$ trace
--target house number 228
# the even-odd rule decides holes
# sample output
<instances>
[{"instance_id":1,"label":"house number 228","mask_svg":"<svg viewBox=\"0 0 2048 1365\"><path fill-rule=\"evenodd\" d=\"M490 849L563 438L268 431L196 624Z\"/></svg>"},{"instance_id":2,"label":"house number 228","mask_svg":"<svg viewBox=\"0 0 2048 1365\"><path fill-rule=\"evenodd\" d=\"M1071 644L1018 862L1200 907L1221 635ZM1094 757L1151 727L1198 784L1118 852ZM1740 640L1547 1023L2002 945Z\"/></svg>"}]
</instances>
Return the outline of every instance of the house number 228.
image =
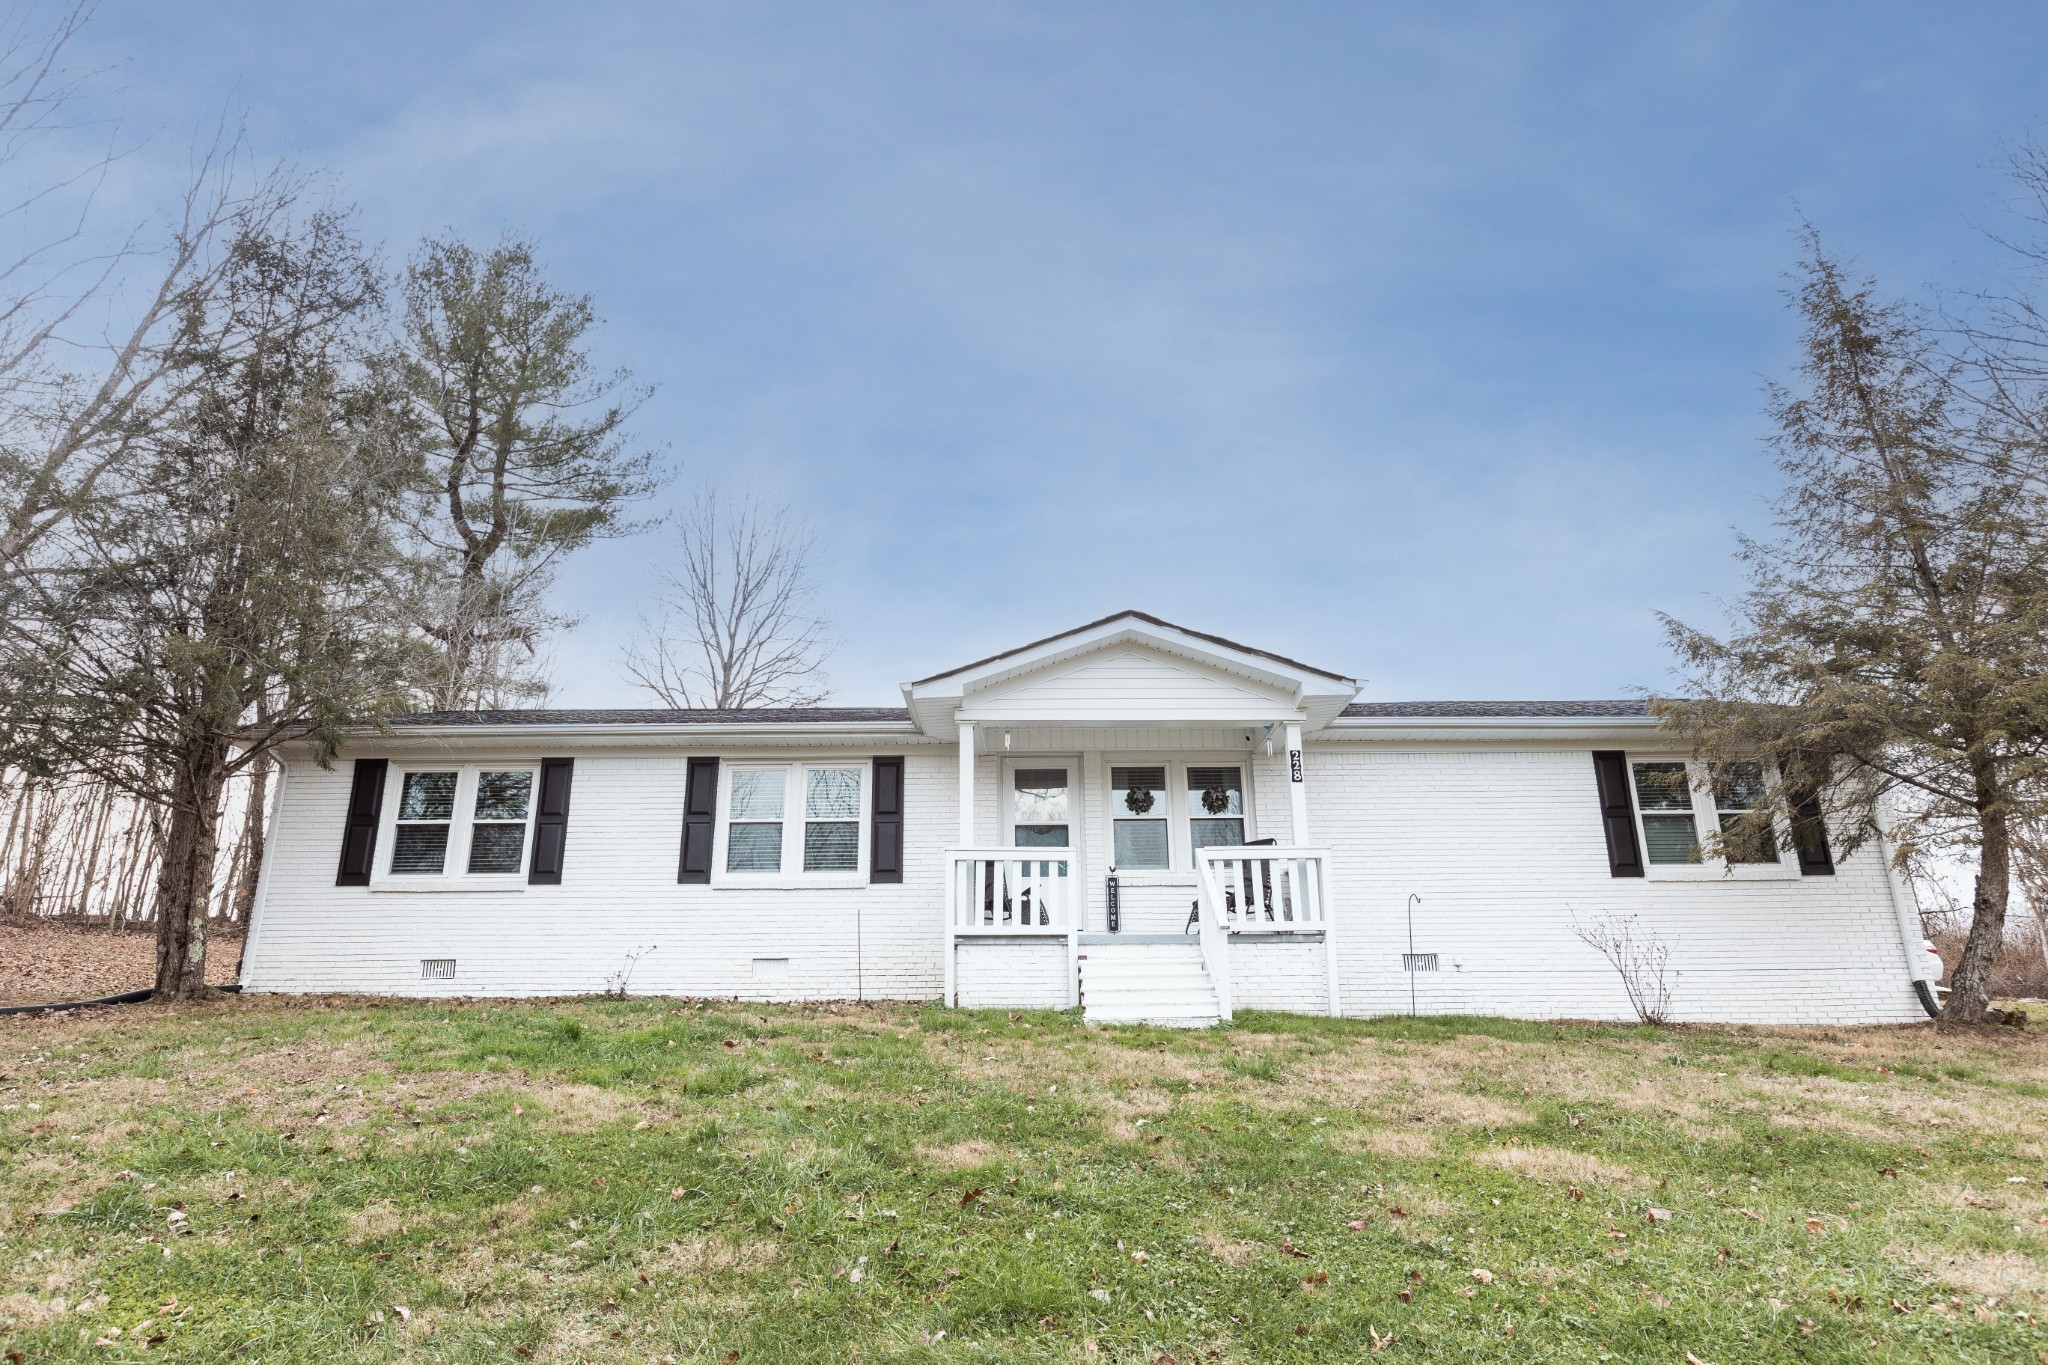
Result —
<instances>
[{"instance_id":1,"label":"house number 228","mask_svg":"<svg viewBox=\"0 0 2048 1365\"><path fill-rule=\"evenodd\" d=\"M1298 749L1289 749L1290 779L1293 783L1302 783L1304 779L1302 756L1302 751Z\"/></svg>"}]
</instances>

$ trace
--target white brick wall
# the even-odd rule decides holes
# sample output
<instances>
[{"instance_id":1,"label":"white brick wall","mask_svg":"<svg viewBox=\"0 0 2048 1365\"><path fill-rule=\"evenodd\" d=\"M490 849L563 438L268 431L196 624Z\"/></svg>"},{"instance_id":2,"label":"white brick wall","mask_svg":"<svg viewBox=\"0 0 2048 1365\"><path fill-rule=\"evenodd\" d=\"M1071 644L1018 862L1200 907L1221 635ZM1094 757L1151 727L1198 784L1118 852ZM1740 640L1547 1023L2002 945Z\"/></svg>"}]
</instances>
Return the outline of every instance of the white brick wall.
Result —
<instances>
[{"instance_id":1,"label":"white brick wall","mask_svg":"<svg viewBox=\"0 0 2048 1365\"><path fill-rule=\"evenodd\" d=\"M1423 1011L1622 1018L1630 1012L1615 972L1571 934L1571 917L1630 910L1674 947L1677 1018L1838 1023L1920 1019L1880 858L1871 848L1841 861L1838 876L1767 882L1663 882L1609 877L1587 750L1389 749L1358 744L1312 746L1306 756L1312 842L1332 849L1331 888L1345 1014L1406 1012L1404 898L1419 892L1415 946L1438 953L1443 970L1417 981ZM685 754L716 751L700 744L667 751L578 754L563 885L481 893L403 894L333 886L351 767L290 766L244 977L249 989L441 995L547 995L600 991L632 950L654 944L633 973L635 993L770 998L935 998L942 990L943 851L956 837L957 764L951 748L906 747L905 881L899 885L828 889L719 888L676 884ZM1097 925L1105 839L1099 753L1156 744L1190 750L1220 748L1226 732L1019 732L1016 751L1084 754L1083 863ZM1065 1005L1064 944L980 944L961 956L962 999L987 1003ZM1322 1009L1321 945L1280 943L1234 948L1237 1005ZM1189 885L1126 889L1127 930L1179 930L1194 892ZM1289 838L1284 765L1253 759L1254 821L1259 833ZM996 760L978 763L981 839L996 838ZM454 980L422 981L421 958L456 958ZM804 756L864 757L889 748L802 750ZM756 958L788 959L787 977L756 969Z\"/></svg>"},{"instance_id":2,"label":"white brick wall","mask_svg":"<svg viewBox=\"0 0 2048 1365\"><path fill-rule=\"evenodd\" d=\"M1324 1014L1328 1006L1328 976L1324 944L1320 937L1297 939L1243 935L1231 940L1229 963L1233 1009L1264 1009ZM1339 978L1340 1007L1343 1003L1343 981Z\"/></svg>"},{"instance_id":3,"label":"white brick wall","mask_svg":"<svg viewBox=\"0 0 2048 1365\"><path fill-rule=\"evenodd\" d=\"M577 755L562 884L509 891L413 894L334 886L351 766L344 758L329 772L301 762L290 766L276 819L275 846L243 974L249 990L348 991L417 995L550 995L599 992L633 949L655 945L636 965L630 986L633 993L791 999L936 997L942 992L942 851L955 837L957 779L951 750L905 749L906 822L903 883L835 889L736 889L677 884L686 752L713 752L701 746L671 754ZM422 981L420 959L453 957L459 963L454 980ZM755 958L788 959L786 980L757 978ZM882 747L856 751L804 750L805 755L867 757Z\"/></svg>"},{"instance_id":4,"label":"white brick wall","mask_svg":"<svg viewBox=\"0 0 2048 1365\"><path fill-rule=\"evenodd\" d=\"M1306 754L1312 840L1332 850L1332 895L1340 964L1340 999L1346 1015L1407 1011L1405 898L1417 892L1416 948L1439 953L1441 971L1417 979L1423 1013L1479 1013L1542 1017L1632 1018L1618 974L1571 932L1572 917L1629 911L1674 948L1674 1018L1793 1023L1905 1022L1923 1018L1907 976L1904 947L1879 852L1870 846L1839 862L1838 875L1773 881L1666 882L1613 878L1609 872L1588 750L1391 750L1324 746Z\"/></svg>"},{"instance_id":5,"label":"white brick wall","mask_svg":"<svg viewBox=\"0 0 2048 1365\"><path fill-rule=\"evenodd\" d=\"M960 1005L966 1008L1006 1008L1067 1009L1071 1003L1069 951L1064 939L1011 941L969 940L958 947L956 988Z\"/></svg>"}]
</instances>

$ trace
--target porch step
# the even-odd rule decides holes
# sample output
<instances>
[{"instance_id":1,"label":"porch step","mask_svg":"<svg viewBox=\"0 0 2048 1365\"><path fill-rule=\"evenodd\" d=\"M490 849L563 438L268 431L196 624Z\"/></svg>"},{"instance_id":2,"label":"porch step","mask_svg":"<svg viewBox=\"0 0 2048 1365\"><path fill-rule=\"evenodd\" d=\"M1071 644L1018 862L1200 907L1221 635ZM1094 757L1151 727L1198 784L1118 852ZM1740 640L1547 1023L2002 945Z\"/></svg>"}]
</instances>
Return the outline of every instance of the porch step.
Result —
<instances>
[{"instance_id":1,"label":"porch step","mask_svg":"<svg viewBox=\"0 0 2048 1365\"><path fill-rule=\"evenodd\" d=\"M1210 1027L1221 1020L1216 994L1197 945L1182 943L1087 944L1080 962L1080 981L1084 1018L1090 1023L1146 1023L1171 1027Z\"/></svg>"}]
</instances>

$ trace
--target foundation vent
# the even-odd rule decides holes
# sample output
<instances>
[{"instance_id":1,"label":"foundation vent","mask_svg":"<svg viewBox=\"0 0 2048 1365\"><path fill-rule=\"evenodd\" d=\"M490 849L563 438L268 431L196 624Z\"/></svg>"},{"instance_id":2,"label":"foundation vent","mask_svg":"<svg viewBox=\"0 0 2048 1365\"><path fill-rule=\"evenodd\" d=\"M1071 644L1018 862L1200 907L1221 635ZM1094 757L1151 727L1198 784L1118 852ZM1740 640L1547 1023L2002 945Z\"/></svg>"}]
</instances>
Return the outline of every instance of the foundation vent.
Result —
<instances>
[{"instance_id":1,"label":"foundation vent","mask_svg":"<svg viewBox=\"0 0 2048 1365\"><path fill-rule=\"evenodd\" d=\"M456 959L421 959L421 979L454 979L456 975Z\"/></svg>"}]
</instances>

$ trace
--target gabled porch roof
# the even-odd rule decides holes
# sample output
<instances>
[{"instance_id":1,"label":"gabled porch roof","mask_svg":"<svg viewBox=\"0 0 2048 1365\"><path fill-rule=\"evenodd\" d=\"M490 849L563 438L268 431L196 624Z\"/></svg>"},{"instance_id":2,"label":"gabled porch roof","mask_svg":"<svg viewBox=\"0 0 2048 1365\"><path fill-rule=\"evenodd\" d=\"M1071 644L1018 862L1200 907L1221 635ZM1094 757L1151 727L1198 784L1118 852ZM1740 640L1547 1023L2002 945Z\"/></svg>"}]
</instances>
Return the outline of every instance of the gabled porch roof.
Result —
<instances>
[{"instance_id":1,"label":"gabled porch roof","mask_svg":"<svg viewBox=\"0 0 2048 1365\"><path fill-rule=\"evenodd\" d=\"M914 723L927 734L946 735L961 723L989 722L1094 725L1250 724L1293 720L1313 732L1332 721L1358 693L1359 681L1277 654L1183 627L1142 612L1127 611L904 685L903 692Z\"/></svg>"}]
</instances>

